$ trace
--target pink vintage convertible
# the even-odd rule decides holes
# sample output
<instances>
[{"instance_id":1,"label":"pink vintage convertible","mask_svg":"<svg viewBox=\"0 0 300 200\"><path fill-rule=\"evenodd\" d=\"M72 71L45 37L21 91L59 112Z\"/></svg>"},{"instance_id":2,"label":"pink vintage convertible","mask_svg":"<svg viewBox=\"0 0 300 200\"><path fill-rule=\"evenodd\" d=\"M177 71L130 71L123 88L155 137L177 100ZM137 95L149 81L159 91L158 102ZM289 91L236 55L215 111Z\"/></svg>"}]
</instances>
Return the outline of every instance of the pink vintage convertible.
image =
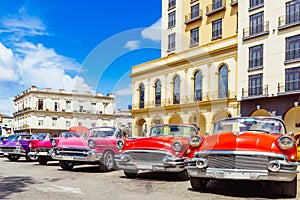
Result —
<instances>
[{"instance_id":1,"label":"pink vintage convertible","mask_svg":"<svg viewBox=\"0 0 300 200\"><path fill-rule=\"evenodd\" d=\"M100 171L111 171L115 168L114 158L114 154L118 153L118 150L116 146L116 143L122 136L123 131L119 128L115 127L104 126L90 129L89 133L77 137L67 138L61 139L58 141L54 139L51 140L53 147L51 151L51 157L55 160L59 160L60 165L62 169L67 170L71 170L77 164L94 164L99 165Z\"/></svg>"}]
</instances>

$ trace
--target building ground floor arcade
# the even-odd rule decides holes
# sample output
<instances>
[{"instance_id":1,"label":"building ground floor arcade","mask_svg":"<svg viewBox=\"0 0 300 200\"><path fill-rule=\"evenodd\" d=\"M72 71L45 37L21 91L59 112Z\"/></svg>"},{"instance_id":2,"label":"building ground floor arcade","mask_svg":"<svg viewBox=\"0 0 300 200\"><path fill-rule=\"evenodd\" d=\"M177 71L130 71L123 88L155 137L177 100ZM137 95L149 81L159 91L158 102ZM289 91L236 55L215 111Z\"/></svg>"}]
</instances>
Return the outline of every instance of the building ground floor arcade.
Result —
<instances>
[{"instance_id":1,"label":"building ground floor arcade","mask_svg":"<svg viewBox=\"0 0 300 200\"><path fill-rule=\"evenodd\" d=\"M199 129L199 134L208 134L212 133L214 123L223 118L237 116L239 112L238 108L238 104L236 100L225 99L227 100L220 100L213 102L206 102L190 104L180 105L175 105L149 109L141 109L132 111L133 121L133 125L132 136L136 136L141 137L148 135L151 127L156 124L195 124Z\"/></svg>"}]
</instances>

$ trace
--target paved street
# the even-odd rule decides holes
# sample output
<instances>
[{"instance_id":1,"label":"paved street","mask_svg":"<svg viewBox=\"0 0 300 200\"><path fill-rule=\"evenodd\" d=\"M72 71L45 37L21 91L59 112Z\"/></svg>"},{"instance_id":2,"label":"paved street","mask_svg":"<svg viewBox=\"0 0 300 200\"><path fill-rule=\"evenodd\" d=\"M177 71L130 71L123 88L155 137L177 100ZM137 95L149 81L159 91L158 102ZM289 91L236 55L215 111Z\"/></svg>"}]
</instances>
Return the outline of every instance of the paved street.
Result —
<instances>
[{"instance_id":1,"label":"paved street","mask_svg":"<svg viewBox=\"0 0 300 200\"><path fill-rule=\"evenodd\" d=\"M26 162L23 158L16 162L9 162L5 157L0 157L0 199L12 199L16 200L21 199L48 199L46 200L69 199L75 200L84 199L153 199L207 199L253 199L280 198L278 189L263 187L262 184L251 182L214 181L209 184L207 191L203 193L192 191L189 181L175 181L171 175L143 173L139 178L133 179L128 179L124 177L122 171L115 171L107 173L99 172L97 167L89 165L76 166L72 171L62 171L56 161L51 162L46 166L42 166L35 162ZM298 198L300 195L299 180L298 176Z\"/></svg>"}]
</instances>

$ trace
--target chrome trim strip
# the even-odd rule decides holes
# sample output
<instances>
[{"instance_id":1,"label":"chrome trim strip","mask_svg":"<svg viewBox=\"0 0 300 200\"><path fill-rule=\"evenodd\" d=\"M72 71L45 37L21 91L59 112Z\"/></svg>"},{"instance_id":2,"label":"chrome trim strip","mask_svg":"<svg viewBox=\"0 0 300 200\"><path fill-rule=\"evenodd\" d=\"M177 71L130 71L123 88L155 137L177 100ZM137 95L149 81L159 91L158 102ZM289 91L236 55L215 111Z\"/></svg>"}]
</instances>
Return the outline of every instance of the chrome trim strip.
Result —
<instances>
[{"instance_id":1,"label":"chrome trim strip","mask_svg":"<svg viewBox=\"0 0 300 200\"><path fill-rule=\"evenodd\" d=\"M273 153L269 152L265 152L247 151L230 151L214 150L208 151L210 150L207 150L203 151L199 151L194 153L194 157L196 157L198 155L205 155L224 154L241 155L255 155L268 156L281 158L287 160L288 158L288 157L282 154Z\"/></svg>"}]
</instances>

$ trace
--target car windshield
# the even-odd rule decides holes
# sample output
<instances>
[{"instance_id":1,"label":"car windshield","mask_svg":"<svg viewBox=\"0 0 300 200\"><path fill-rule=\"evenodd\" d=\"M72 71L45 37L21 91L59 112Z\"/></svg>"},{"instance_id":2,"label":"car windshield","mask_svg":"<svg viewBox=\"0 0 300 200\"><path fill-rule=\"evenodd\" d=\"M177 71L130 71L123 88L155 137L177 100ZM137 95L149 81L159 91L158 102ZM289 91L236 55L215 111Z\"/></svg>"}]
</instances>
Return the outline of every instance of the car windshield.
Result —
<instances>
[{"instance_id":1,"label":"car windshield","mask_svg":"<svg viewBox=\"0 0 300 200\"><path fill-rule=\"evenodd\" d=\"M8 141L10 141L14 140L19 136L15 135L9 135L7 138Z\"/></svg>"},{"instance_id":2,"label":"car windshield","mask_svg":"<svg viewBox=\"0 0 300 200\"><path fill-rule=\"evenodd\" d=\"M90 137L102 137L113 136L115 132L116 128L112 127L100 127L98 128L97 128L90 130Z\"/></svg>"},{"instance_id":3,"label":"car windshield","mask_svg":"<svg viewBox=\"0 0 300 200\"><path fill-rule=\"evenodd\" d=\"M47 135L49 138L49 134L47 133L37 133L33 135L32 135L30 139L33 140L42 140L46 139Z\"/></svg>"},{"instance_id":4,"label":"car windshield","mask_svg":"<svg viewBox=\"0 0 300 200\"><path fill-rule=\"evenodd\" d=\"M162 126L153 126L150 131L150 136L187 136L196 135L197 133L197 131L195 127L193 126L173 125L164 125Z\"/></svg>"},{"instance_id":5,"label":"car windshield","mask_svg":"<svg viewBox=\"0 0 300 200\"><path fill-rule=\"evenodd\" d=\"M75 137L81 137L85 136L86 133L76 132L62 132L60 135L60 137L66 138Z\"/></svg>"},{"instance_id":6,"label":"car windshield","mask_svg":"<svg viewBox=\"0 0 300 200\"><path fill-rule=\"evenodd\" d=\"M21 136L17 139L20 140L27 140L31 139L32 135L19 135Z\"/></svg>"},{"instance_id":7,"label":"car windshield","mask_svg":"<svg viewBox=\"0 0 300 200\"><path fill-rule=\"evenodd\" d=\"M214 133L215 134L216 134L224 132L236 132L255 131L269 133L281 134L285 134L286 132L285 127L282 121L278 119L272 118L258 118L252 117L250 118L230 118L218 121L215 126Z\"/></svg>"}]
</instances>

